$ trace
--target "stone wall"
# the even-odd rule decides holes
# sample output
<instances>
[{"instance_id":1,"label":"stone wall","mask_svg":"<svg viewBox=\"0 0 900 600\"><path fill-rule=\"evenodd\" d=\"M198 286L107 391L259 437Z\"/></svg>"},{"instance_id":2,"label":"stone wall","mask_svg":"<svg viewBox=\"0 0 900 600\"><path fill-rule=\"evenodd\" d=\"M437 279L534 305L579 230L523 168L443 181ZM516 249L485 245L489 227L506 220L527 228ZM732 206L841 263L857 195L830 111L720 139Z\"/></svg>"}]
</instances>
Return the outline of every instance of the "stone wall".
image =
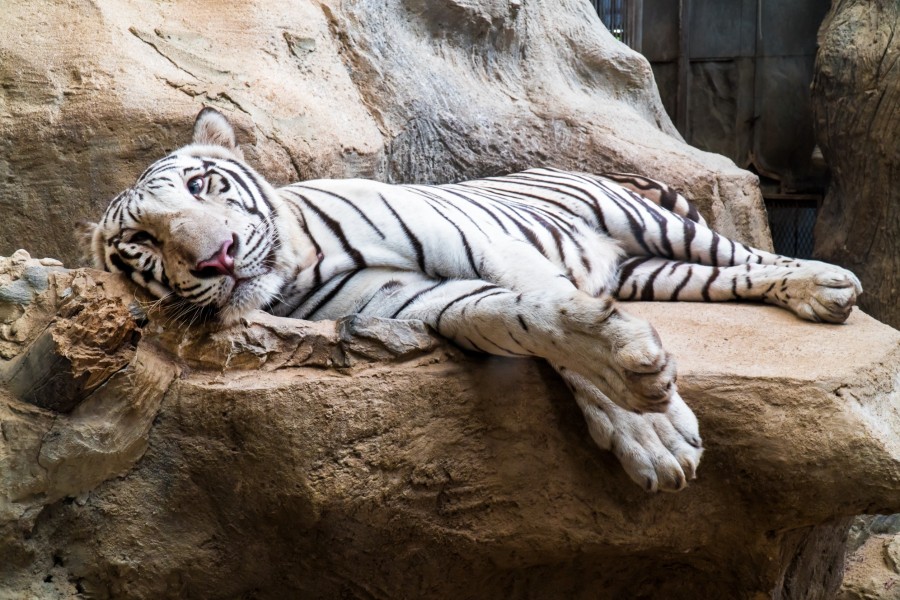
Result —
<instances>
[{"instance_id":1,"label":"stone wall","mask_svg":"<svg viewBox=\"0 0 900 600\"><path fill-rule=\"evenodd\" d=\"M186 142L191 120L203 105L217 106L238 125L248 159L277 183L301 178L362 176L398 182L445 182L545 165L588 171L634 171L670 181L694 199L722 232L764 248L771 244L755 177L720 156L701 152L682 143L662 108L648 62L611 38L587 3L580 0L492 0L286 1L256 0L227 6L213 0L155 3L105 0L64 3L10 0L0 16L0 68L0 254L8 255L20 247L73 264L82 255L74 234L77 221L97 219L108 201L137 177L151 161Z\"/></svg>"}]
</instances>

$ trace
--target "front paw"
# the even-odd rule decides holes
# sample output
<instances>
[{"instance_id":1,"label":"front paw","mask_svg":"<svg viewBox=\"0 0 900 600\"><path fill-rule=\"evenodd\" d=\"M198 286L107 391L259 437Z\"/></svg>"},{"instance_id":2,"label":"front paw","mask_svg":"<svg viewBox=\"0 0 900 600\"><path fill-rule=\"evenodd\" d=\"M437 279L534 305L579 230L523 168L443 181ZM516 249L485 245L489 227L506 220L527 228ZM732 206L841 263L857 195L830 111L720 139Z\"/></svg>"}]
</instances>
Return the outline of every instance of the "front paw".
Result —
<instances>
[{"instance_id":1,"label":"front paw","mask_svg":"<svg viewBox=\"0 0 900 600\"><path fill-rule=\"evenodd\" d=\"M638 412L665 412L675 390L676 375L676 364L672 356L664 348L657 332L649 323L616 310L609 318L607 334L611 342L611 361L612 379L620 379L622 388L612 398L625 408Z\"/></svg>"},{"instance_id":2,"label":"front paw","mask_svg":"<svg viewBox=\"0 0 900 600\"><path fill-rule=\"evenodd\" d=\"M665 412L673 393L676 379L676 365L674 359L664 348L657 332L648 322L622 312L613 304L582 295L572 310L566 311L560 329L559 348L565 348L565 353L551 359L585 376L623 408L638 412ZM594 306L603 306L605 310L596 310Z\"/></svg>"},{"instance_id":3,"label":"front paw","mask_svg":"<svg viewBox=\"0 0 900 600\"><path fill-rule=\"evenodd\" d=\"M674 492L684 489L689 481L695 479L703 448L696 417L677 392L673 393L668 409L664 413L638 414L619 407L607 398L583 376L566 371L563 375L573 392L586 419L591 436L597 445L614 453L631 479L649 492L663 491Z\"/></svg>"}]
</instances>

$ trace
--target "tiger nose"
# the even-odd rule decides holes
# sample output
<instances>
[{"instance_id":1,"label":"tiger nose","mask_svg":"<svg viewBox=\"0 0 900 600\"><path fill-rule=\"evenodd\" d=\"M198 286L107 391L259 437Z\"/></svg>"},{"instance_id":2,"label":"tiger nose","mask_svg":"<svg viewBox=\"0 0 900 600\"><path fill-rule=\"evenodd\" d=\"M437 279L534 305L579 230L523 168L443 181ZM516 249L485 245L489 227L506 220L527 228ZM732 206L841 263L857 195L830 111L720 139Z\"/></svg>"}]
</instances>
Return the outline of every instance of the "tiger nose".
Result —
<instances>
[{"instance_id":1,"label":"tiger nose","mask_svg":"<svg viewBox=\"0 0 900 600\"><path fill-rule=\"evenodd\" d=\"M213 256L208 259L198 262L195 269L195 274L202 276L225 275L234 276L234 260L231 250L234 244L234 240L230 239L223 242L219 250Z\"/></svg>"}]
</instances>

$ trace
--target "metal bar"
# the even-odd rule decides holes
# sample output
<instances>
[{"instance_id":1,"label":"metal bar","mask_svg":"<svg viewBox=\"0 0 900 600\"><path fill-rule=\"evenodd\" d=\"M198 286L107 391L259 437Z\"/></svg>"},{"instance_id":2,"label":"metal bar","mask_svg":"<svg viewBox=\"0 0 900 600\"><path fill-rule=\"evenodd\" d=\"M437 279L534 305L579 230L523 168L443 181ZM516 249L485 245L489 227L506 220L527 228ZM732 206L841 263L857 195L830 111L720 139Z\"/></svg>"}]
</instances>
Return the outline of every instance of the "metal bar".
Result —
<instances>
[{"instance_id":1,"label":"metal bar","mask_svg":"<svg viewBox=\"0 0 900 600\"><path fill-rule=\"evenodd\" d=\"M676 114L676 127L689 144L691 140L689 129L690 73L690 58L689 29L691 18L691 0L680 0L679 31L679 45L677 91Z\"/></svg>"}]
</instances>

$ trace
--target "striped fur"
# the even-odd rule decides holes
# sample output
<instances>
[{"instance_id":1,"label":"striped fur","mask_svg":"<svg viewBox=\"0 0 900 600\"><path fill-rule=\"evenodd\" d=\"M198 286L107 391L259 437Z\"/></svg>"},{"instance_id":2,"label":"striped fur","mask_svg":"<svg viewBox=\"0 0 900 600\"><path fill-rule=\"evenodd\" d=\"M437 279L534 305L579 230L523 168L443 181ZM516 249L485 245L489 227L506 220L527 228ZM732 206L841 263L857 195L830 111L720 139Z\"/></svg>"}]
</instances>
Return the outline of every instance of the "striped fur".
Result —
<instances>
[{"instance_id":1,"label":"striped fur","mask_svg":"<svg viewBox=\"0 0 900 600\"><path fill-rule=\"evenodd\" d=\"M597 444L616 453L629 475L648 489L678 490L694 475L702 450L696 419L677 393L674 364L651 325L620 310L614 298L649 300L757 300L782 306L811 321L844 321L861 290L855 276L839 267L778 256L734 242L710 230L690 202L668 186L637 175L592 175L543 169L443 186L391 185L366 180L322 180L297 183L276 190L239 158L231 127L220 113L205 108L196 121L194 143L151 165L134 186L113 200L95 231L92 248L98 268L122 272L159 297L171 297L231 324L258 307L283 317L330 319L353 313L400 319L420 319L465 348L505 356L541 357L549 361L571 387Z\"/></svg>"}]
</instances>

